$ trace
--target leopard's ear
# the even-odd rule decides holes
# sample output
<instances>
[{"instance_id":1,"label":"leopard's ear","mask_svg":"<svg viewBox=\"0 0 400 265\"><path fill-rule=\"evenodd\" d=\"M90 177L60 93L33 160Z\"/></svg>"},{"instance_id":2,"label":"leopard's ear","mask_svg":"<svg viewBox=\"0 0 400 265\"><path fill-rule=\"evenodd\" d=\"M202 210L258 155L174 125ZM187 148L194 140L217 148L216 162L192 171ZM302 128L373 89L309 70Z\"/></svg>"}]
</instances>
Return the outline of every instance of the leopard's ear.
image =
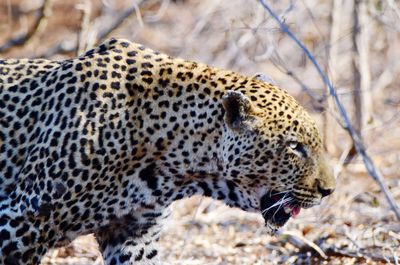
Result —
<instances>
[{"instance_id":1,"label":"leopard's ear","mask_svg":"<svg viewBox=\"0 0 400 265\"><path fill-rule=\"evenodd\" d=\"M275 86L276 85L277 85L275 81L269 76L262 73L258 73L253 76L253 78L254 78L258 80L262 81L266 83L268 83Z\"/></svg>"},{"instance_id":2,"label":"leopard's ear","mask_svg":"<svg viewBox=\"0 0 400 265\"><path fill-rule=\"evenodd\" d=\"M255 114L258 113L256 109L253 105L250 99L242 93L238 91L229 90L222 98L223 107L225 111L224 120L227 126L233 130L238 131L248 128L251 123L256 120Z\"/></svg>"}]
</instances>

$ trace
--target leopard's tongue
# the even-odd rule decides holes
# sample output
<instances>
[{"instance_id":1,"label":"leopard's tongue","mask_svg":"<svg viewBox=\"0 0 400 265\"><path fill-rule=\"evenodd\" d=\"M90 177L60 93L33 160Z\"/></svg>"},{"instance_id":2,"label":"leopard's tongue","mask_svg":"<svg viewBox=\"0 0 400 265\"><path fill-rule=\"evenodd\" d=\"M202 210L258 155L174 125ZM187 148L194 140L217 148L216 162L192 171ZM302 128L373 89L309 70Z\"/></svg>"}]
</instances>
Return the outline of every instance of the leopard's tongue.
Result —
<instances>
[{"instance_id":1,"label":"leopard's tongue","mask_svg":"<svg viewBox=\"0 0 400 265\"><path fill-rule=\"evenodd\" d=\"M294 206L289 204L285 204L284 206L284 210L286 214L289 214L290 212L291 217L297 217L295 216L299 215L300 211L301 208L297 206Z\"/></svg>"},{"instance_id":2,"label":"leopard's tongue","mask_svg":"<svg viewBox=\"0 0 400 265\"><path fill-rule=\"evenodd\" d=\"M300 211L301 208L299 207L294 206L296 207L292 207L291 212L291 216L295 218L296 217L299 215Z\"/></svg>"}]
</instances>

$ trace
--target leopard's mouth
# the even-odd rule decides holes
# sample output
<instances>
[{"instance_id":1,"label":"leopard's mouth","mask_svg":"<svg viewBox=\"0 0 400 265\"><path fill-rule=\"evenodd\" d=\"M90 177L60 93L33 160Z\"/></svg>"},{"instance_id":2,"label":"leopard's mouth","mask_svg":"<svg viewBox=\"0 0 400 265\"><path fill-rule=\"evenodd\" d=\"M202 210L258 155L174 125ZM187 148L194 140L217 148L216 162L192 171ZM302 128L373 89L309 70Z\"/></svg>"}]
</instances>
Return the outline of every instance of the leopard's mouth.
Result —
<instances>
[{"instance_id":1,"label":"leopard's mouth","mask_svg":"<svg viewBox=\"0 0 400 265\"><path fill-rule=\"evenodd\" d=\"M287 192L284 193L280 192L272 191L263 196L261 199L261 211L265 221L265 225L270 233L273 234L288 221L290 217L296 217L300 212L301 208L295 199L291 194Z\"/></svg>"}]
</instances>

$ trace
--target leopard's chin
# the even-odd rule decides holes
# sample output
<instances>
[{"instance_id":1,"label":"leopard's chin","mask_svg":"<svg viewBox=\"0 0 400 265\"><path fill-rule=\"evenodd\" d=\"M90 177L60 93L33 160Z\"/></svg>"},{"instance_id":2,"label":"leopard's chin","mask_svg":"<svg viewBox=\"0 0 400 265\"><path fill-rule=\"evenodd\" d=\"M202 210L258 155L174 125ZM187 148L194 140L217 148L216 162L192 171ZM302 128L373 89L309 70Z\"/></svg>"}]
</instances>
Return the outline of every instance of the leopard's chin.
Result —
<instances>
[{"instance_id":1,"label":"leopard's chin","mask_svg":"<svg viewBox=\"0 0 400 265\"><path fill-rule=\"evenodd\" d=\"M277 225L277 224L272 222L268 220L265 220L265 226L267 234L268 234L272 236L276 235L278 231L279 231L282 226Z\"/></svg>"},{"instance_id":2,"label":"leopard's chin","mask_svg":"<svg viewBox=\"0 0 400 265\"><path fill-rule=\"evenodd\" d=\"M265 221L265 225L269 234L275 234L280 228L286 224L290 217L295 217L299 214L300 210L300 206L296 202L294 198L288 193L281 193L272 191L262 196L260 206L261 204L261 211Z\"/></svg>"}]
</instances>

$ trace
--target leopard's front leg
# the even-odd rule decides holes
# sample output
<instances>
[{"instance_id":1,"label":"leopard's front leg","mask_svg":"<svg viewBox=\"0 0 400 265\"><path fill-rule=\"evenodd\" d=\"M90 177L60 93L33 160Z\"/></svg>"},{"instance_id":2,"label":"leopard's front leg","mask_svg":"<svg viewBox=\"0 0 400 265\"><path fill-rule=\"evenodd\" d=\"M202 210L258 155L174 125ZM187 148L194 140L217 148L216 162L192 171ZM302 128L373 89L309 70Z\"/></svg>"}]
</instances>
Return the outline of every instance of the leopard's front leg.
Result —
<instances>
[{"instance_id":1,"label":"leopard's front leg","mask_svg":"<svg viewBox=\"0 0 400 265\"><path fill-rule=\"evenodd\" d=\"M106 264L109 265L130 265L134 264L147 265L153 265L160 264L158 246L158 242L164 221L169 215L169 210L164 210L164 212L145 212L130 214L113 221L108 225L98 230L95 234L98 241Z\"/></svg>"},{"instance_id":2,"label":"leopard's front leg","mask_svg":"<svg viewBox=\"0 0 400 265\"><path fill-rule=\"evenodd\" d=\"M46 252L49 246L53 245L56 241L56 232L50 223L48 215L39 215L34 212L24 211L26 208L26 203L20 201L20 197L15 197L15 192L9 195L10 197L0 202L0 264L15 265L21 265L25 264L34 265L39 264L41 259Z\"/></svg>"}]
</instances>

